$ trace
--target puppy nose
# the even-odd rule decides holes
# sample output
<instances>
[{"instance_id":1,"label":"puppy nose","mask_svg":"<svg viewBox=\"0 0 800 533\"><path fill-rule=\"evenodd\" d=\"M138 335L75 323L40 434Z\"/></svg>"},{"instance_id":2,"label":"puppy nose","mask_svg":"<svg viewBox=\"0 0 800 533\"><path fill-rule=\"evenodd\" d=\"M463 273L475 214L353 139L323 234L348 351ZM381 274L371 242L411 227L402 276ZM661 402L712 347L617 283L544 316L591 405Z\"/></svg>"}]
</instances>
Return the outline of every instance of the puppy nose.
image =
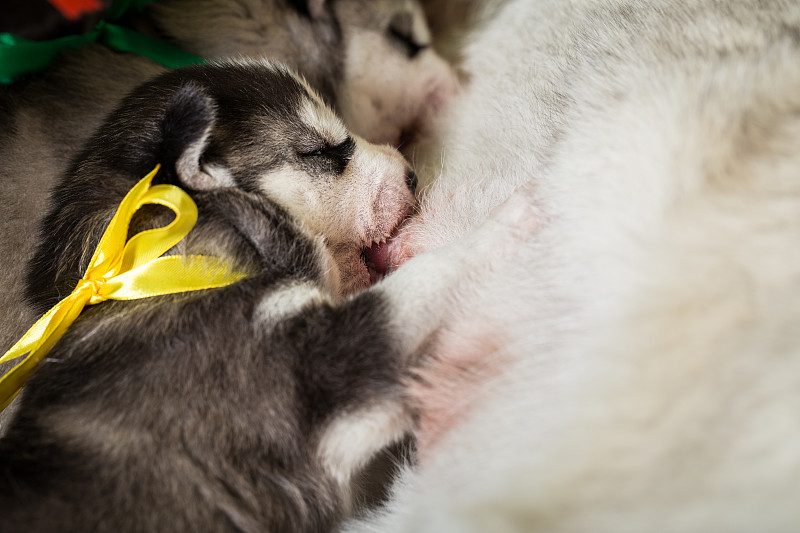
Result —
<instances>
[{"instance_id":1,"label":"puppy nose","mask_svg":"<svg viewBox=\"0 0 800 533\"><path fill-rule=\"evenodd\" d=\"M416 174L413 170L409 170L406 176L406 181L407 185L413 194L415 191L418 183L418 179Z\"/></svg>"}]
</instances>

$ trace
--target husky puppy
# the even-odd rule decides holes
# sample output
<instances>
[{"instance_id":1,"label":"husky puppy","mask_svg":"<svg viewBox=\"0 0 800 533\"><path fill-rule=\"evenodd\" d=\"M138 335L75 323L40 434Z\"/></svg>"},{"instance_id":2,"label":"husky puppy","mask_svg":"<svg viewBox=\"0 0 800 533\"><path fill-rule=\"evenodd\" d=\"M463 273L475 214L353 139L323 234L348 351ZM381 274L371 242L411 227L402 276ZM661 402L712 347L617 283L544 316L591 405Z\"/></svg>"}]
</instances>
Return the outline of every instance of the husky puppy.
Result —
<instances>
[{"instance_id":1,"label":"husky puppy","mask_svg":"<svg viewBox=\"0 0 800 533\"><path fill-rule=\"evenodd\" d=\"M224 257L251 276L226 288L125 302L109 301L86 309L30 380L7 433L0 441L0 515L8 531L327 531L347 513L349 478L378 450L413 428L413 409L405 392L456 295L461 266L478 273L513 248L489 231L488 236L409 263L400 273L348 299L340 295L369 285L368 268L360 254L386 238L412 207L414 176L397 150L370 144L350 133L307 84L285 69L261 62L190 67L167 73L133 92L94 135L55 189L28 277L28 297L42 311L74 286L125 192L159 162L164 166L156 180L182 185L198 205L198 224L173 252ZM154 209L134 217L135 232L162 224L172 217ZM526 212L508 211L525 224ZM423 272L439 272L420 283ZM499 223L513 219L500 213ZM486 254L472 254L479 245Z\"/></svg>"},{"instance_id":2,"label":"husky puppy","mask_svg":"<svg viewBox=\"0 0 800 533\"><path fill-rule=\"evenodd\" d=\"M161 0L147 5L142 15L125 22L134 28L208 59L227 57L266 57L283 62L301 73L356 133L376 143L395 143L425 122L455 89L452 71L430 46L431 38L419 3L409 0ZM34 238L29 228L36 227L46 206L46 197L56 180L103 119L132 88L164 71L163 67L141 56L117 53L97 44L66 52L50 69L0 88L0 245L3 266L0 270L0 316L0 349L5 351L32 321L33 315L22 304L24 281L22 267L32 253Z\"/></svg>"},{"instance_id":3,"label":"husky puppy","mask_svg":"<svg viewBox=\"0 0 800 533\"><path fill-rule=\"evenodd\" d=\"M788 1L516 0L484 3L499 11L467 35L462 66L471 81L446 118L428 158L419 149L416 168L427 189L419 217L403 231L395 249L399 259L447 244L475 227L491 209L521 183L542 217L542 227L516 260L482 279L484 295L459 310L473 324L444 338L437 365L424 373L430 387L420 391L420 469L405 476L387 513L351 530L377 532L752 532L792 532L800 525L800 336L800 112L800 3Z\"/></svg>"},{"instance_id":4,"label":"husky puppy","mask_svg":"<svg viewBox=\"0 0 800 533\"><path fill-rule=\"evenodd\" d=\"M184 49L208 58L236 56L268 57L288 65L304 75L309 82L341 115L349 128L371 142L398 144L404 135L412 134L437 112L455 90L454 79L450 68L431 47L431 35L421 6L417 0L248 0L243 2L227 0L161 0L147 6L143 20L133 20L132 24L144 31L161 37Z\"/></svg>"}]
</instances>

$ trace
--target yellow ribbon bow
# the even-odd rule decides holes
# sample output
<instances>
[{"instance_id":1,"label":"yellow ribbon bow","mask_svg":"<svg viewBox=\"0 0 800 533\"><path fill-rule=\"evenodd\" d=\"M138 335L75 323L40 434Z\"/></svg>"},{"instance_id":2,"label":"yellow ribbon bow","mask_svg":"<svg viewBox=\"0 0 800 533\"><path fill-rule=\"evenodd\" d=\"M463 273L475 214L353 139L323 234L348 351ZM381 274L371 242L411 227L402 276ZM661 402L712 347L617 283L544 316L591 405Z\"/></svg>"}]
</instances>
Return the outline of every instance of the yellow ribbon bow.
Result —
<instances>
[{"instance_id":1,"label":"yellow ribbon bow","mask_svg":"<svg viewBox=\"0 0 800 533\"><path fill-rule=\"evenodd\" d=\"M0 412L10 403L44 358L46 354L78 316L85 305L96 304L108 299L131 300L155 296L222 287L243 279L245 274L231 270L228 264L220 258L205 256L161 256L185 237L197 221L197 207L188 194L174 185L149 185L159 169L159 165L133 187L124 198L101 239L83 277L70 295L63 299L38 320L18 342L0 359L0 363L12 360L28 353L25 358L0 379ZM145 204L160 204L172 210L176 216L168 226L140 232L126 242L129 224L136 211Z\"/></svg>"}]
</instances>

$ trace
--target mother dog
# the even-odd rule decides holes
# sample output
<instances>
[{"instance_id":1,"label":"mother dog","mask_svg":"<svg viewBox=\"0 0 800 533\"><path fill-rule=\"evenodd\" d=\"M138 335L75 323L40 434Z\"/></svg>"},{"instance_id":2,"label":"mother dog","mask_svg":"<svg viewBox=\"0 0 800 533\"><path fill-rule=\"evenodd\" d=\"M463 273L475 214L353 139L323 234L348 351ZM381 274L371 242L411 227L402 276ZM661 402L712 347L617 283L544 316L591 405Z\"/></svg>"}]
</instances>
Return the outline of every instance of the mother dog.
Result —
<instances>
[{"instance_id":1,"label":"mother dog","mask_svg":"<svg viewBox=\"0 0 800 533\"><path fill-rule=\"evenodd\" d=\"M800 523L800 346L800 72L800 5L789 1L516 0L481 4L493 14L466 32L463 65L471 83L440 131L441 150L434 147L422 180L433 181L420 216L397 245L398 259L446 244L481 221L485 213L521 183L542 215L543 227L517 261L492 274L481 303L461 309L474 325L453 335L441 367L430 378L439 386L420 395L428 405L420 471L405 476L386 515L352 527L356 531L457 532L795 531ZM498 378L481 382L481 373L457 370L490 368Z\"/></svg>"}]
</instances>

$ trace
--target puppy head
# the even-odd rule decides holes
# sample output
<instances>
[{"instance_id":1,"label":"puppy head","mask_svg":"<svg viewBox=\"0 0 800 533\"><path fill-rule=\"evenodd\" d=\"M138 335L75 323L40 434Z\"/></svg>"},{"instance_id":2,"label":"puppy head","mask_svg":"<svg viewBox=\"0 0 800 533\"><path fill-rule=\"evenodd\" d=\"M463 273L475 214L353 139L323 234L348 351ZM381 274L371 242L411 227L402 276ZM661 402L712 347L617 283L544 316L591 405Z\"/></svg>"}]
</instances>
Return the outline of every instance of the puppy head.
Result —
<instances>
[{"instance_id":1,"label":"puppy head","mask_svg":"<svg viewBox=\"0 0 800 533\"><path fill-rule=\"evenodd\" d=\"M416 178L399 152L389 147L373 145L348 131L340 120L304 81L285 68L264 62L240 62L194 67L169 75L178 82L163 123L159 159L185 188L197 191L234 187L265 196L282 207L312 235L322 238L339 272L341 292L346 294L366 287L385 271L385 241L412 208Z\"/></svg>"},{"instance_id":2,"label":"puppy head","mask_svg":"<svg viewBox=\"0 0 800 533\"><path fill-rule=\"evenodd\" d=\"M147 5L147 12L156 28L174 43L207 59L231 57L269 58L285 64L303 75L328 103L334 107L354 133L372 142L397 144L404 133L424 124L429 116L443 105L455 89L455 78L450 68L430 47L430 36L420 4L414 0L177 0L166 0Z\"/></svg>"},{"instance_id":3,"label":"puppy head","mask_svg":"<svg viewBox=\"0 0 800 533\"><path fill-rule=\"evenodd\" d=\"M408 0L339 0L334 2L334 10L342 24L344 56L343 76L337 102L344 120L353 130L375 142L389 143L398 146L419 132L426 130L432 118L440 112L456 92L456 78L451 67L431 48L431 36L420 3Z\"/></svg>"}]
</instances>

